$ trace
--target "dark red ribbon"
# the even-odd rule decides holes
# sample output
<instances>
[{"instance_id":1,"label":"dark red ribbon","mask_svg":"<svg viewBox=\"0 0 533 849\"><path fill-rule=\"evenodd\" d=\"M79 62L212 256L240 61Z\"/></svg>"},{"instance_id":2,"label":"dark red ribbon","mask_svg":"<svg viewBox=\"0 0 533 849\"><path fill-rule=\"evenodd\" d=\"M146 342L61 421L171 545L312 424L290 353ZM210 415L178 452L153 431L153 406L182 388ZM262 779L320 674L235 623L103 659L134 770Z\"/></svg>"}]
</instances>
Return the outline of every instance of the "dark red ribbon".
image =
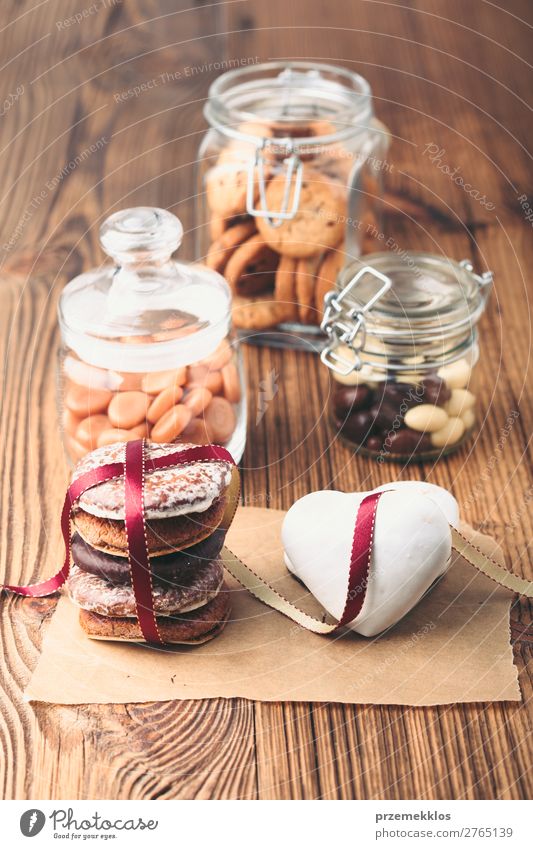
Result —
<instances>
[{"instance_id":1,"label":"dark red ribbon","mask_svg":"<svg viewBox=\"0 0 533 849\"><path fill-rule=\"evenodd\" d=\"M374 535L376 513L379 500L383 492L376 492L368 495L361 501L356 518L352 545L347 596L344 610L337 626L339 628L353 621L359 614L363 605L366 593Z\"/></svg>"},{"instance_id":2,"label":"dark red ribbon","mask_svg":"<svg viewBox=\"0 0 533 849\"><path fill-rule=\"evenodd\" d=\"M153 603L152 579L149 560L144 513L144 449L143 440L126 443L125 452L125 524L128 543L128 554L138 622L146 642L163 643L157 624Z\"/></svg>"},{"instance_id":3,"label":"dark red ribbon","mask_svg":"<svg viewBox=\"0 0 533 849\"><path fill-rule=\"evenodd\" d=\"M163 456L144 459L144 440L137 440L125 444L125 462L105 464L85 473L72 482L67 490L61 516L61 526L65 547L65 559L61 570L51 578L41 583L25 586L4 585L2 589L24 596L39 597L50 595L60 589L67 579L70 571L70 517L74 505L85 491L103 482L125 476L125 515L131 573L139 625L145 641L159 643L163 642L158 632L151 590L151 576L144 521L143 486L145 472L193 462L222 460L235 465L231 454L221 446L212 445L198 446Z\"/></svg>"},{"instance_id":4,"label":"dark red ribbon","mask_svg":"<svg viewBox=\"0 0 533 849\"><path fill-rule=\"evenodd\" d=\"M150 562L146 536L144 508L144 477L147 472L193 462L210 462L221 460L236 465L231 455L224 447L213 445L199 446L148 459L144 454L145 441L141 439L125 444L125 461L102 465L85 473L72 482L67 490L61 516L61 526L65 547L65 559L61 570L51 578L41 583L24 586L4 585L2 589L27 597L40 597L52 594L61 588L67 579L70 571L70 517L75 504L84 492L98 484L124 476L125 496L125 524L128 543L128 553L138 621L144 638L148 643L164 644L158 630L153 601ZM346 604L337 628L354 620L361 610L366 593L373 540L377 505L382 491L365 496L359 507L354 529Z\"/></svg>"}]
</instances>

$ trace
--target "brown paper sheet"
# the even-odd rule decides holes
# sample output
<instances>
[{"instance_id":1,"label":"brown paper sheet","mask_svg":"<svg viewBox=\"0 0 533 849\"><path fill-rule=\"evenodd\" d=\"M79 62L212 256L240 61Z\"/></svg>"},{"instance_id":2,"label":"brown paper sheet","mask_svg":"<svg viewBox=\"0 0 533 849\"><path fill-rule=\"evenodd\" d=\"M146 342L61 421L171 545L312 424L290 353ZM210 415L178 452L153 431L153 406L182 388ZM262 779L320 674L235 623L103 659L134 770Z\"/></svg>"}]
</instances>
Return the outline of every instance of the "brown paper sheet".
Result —
<instances>
[{"instance_id":1,"label":"brown paper sheet","mask_svg":"<svg viewBox=\"0 0 533 849\"><path fill-rule=\"evenodd\" d=\"M218 638L200 647L159 648L87 639L79 626L77 608L65 597L61 598L44 640L42 654L25 694L28 700L67 704L96 703L122 703L217 697L239 697L268 701L287 700L376 704L427 705L482 701L521 700L510 644L509 611L512 596L457 556L445 577L409 615L385 636L369 639L354 634L330 637L314 635L257 601L231 579L227 582L233 591L232 619ZM239 508L226 543L248 565L308 612L319 613L320 607L285 570L279 533L284 512L257 508ZM491 539L475 534L475 542L502 561Z\"/></svg>"}]
</instances>

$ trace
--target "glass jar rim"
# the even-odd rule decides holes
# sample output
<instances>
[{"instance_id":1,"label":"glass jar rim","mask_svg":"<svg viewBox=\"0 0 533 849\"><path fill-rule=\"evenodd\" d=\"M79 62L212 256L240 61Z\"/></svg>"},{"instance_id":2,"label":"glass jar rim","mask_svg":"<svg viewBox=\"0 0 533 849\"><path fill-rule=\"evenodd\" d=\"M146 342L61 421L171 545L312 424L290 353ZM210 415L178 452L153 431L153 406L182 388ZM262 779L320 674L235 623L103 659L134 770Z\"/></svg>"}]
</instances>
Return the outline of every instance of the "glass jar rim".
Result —
<instances>
[{"instance_id":1,"label":"glass jar rim","mask_svg":"<svg viewBox=\"0 0 533 849\"><path fill-rule=\"evenodd\" d=\"M432 356L426 355L424 362L401 362L402 355L410 357L411 353L416 351L419 356L424 342L419 342L413 345L412 351L408 350L395 349L389 339L386 343L391 346L387 352L373 351L371 342L360 351L361 365L370 367L374 370L393 374L400 378L402 374L420 373L424 374L433 372L435 368L449 365L462 359L470 352L477 352L479 340L477 328L473 327L470 332L459 338L455 338L448 349L442 348L431 352Z\"/></svg>"},{"instance_id":2,"label":"glass jar rim","mask_svg":"<svg viewBox=\"0 0 533 849\"><path fill-rule=\"evenodd\" d=\"M443 339L454 337L463 330L468 334L479 320L485 308L492 281L492 273L476 275L469 260L458 261L442 256L425 252L406 251L399 256L393 252L376 253L355 259L344 268L337 281L336 289L339 293L357 273L362 277L349 295L348 305L356 311L365 309L365 305L377 288L373 273L390 278L392 285L365 314L366 334L375 337L386 336L392 339L417 339L421 342L428 337ZM421 280L420 285L409 286L411 278L415 281Z\"/></svg>"},{"instance_id":3,"label":"glass jar rim","mask_svg":"<svg viewBox=\"0 0 533 849\"><path fill-rule=\"evenodd\" d=\"M342 121L347 125L330 134L307 136L282 136L275 138L278 144L284 141L290 142L293 147L330 144L368 129L374 116L372 104L372 92L369 82L359 74L346 68L327 63L304 61L273 61L248 66L228 71L221 75L211 84L204 112L205 118L210 125L222 133L233 138L258 144L268 137L260 134L243 132L239 129L240 125L252 122L269 124L273 121L308 124L311 118L289 115L285 118L265 118L252 109L240 109L232 100L249 95L256 98L274 86L283 87L283 73L288 77L291 73L300 74L299 82L309 84L303 87L311 90L314 83L314 92L325 92L327 86L330 97L335 88L344 100L344 109L339 109L334 116L327 116ZM328 79L326 75L339 77L344 83ZM314 120L324 119L324 115L317 114ZM246 78L254 75L258 78L250 81Z\"/></svg>"},{"instance_id":4,"label":"glass jar rim","mask_svg":"<svg viewBox=\"0 0 533 849\"><path fill-rule=\"evenodd\" d=\"M118 339L99 337L70 325L66 320L60 309L58 316L63 346L77 354L81 360L96 367L134 373L157 372L190 365L211 355L219 345L231 332L231 318L230 301L228 298L228 309L218 320L190 335L175 339L139 344L125 342Z\"/></svg>"},{"instance_id":5,"label":"glass jar rim","mask_svg":"<svg viewBox=\"0 0 533 849\"><path fill-rule=\"evenodd\" d=\"M321 352L321 361L333 371L344 374L361 367L371 354L379 356L379 348L385 344L387 359L398 360L398 368L402 370L408 361L423 362L426 369L459 359L461 353L477 343L477 323L485 308L492 284L492 272L476 275L469 259L459 262L437 255L420 252L405 253L400 257L391 252L359 257L342 271L333 290L326 295L324 301L324 316L321 326L328 338ZM426 274L422 284L413 286L405 266L406 258L417 268L426 266ZM454 282L465 286L459 286L459 294L449 285ZM349 352L349 356L340 353L345 347ZM394 274L400 274L395 286ZM440 278L434 269L439 268Z\"/></svg>"}]
</instances>

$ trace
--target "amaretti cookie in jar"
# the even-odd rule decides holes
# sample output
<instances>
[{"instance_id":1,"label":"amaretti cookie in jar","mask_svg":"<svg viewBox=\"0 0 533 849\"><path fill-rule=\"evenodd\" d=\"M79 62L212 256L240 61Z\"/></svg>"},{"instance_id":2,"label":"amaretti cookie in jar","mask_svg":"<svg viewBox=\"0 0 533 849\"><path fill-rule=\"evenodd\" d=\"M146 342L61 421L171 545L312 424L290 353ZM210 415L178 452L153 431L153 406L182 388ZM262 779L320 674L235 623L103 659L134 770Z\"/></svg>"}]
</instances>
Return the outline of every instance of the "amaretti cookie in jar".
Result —
<instances>
[{"instance_id":1,"label":"amaretti cookie in jar","mask_svg":"<svg viewBox=\"0 0 533 849\"><path fill-rule=\"evenodd\" d=\"M359 257L370 234L379 232L382 180L389 140L388 130L374 117L371 89L365 79L347 69L313 62L272 62L243 68L223 74L211 87L205 113L210 128L200 148L197 217L197 254L227 279L234 296L234 323L249 338L268 329L277 328L288 332L276 335L277 343L298 344L298 333L317 337L322 316L324 293L330 289L347 256Z\"/></svg>"},{"instance_id":2,"label":"amaretti cookie in jar","mask_svg":"<svg viewBox=\"0 0 533 849\"><path fill-rule=\"evenodd\" d=\"M163 209L138 207L113 214L103 223L100 233L101 245L114 262L75 277L63 290L58 309L62 340L59 369L60 412L66 451L73 464L94 448L144 437L156 443L178 442L225 445L238 462L244 450L246 419L243 372L239 350L231 328L231 293L223 277L204 265L179 263L170 258L184 236L180 220Z\"/></svg>"},{"instance_id":3,"label":"amaretti cookie in jar","mask_svg":"<svg viewBox=\"0 0 533 849\"><path fill-rule=\"evenodd\" d=\"M446 258L423 253L397 255L384 253L362 259L347 267L340 276L335 289L326 296L323 328L329 338L320 356L331 372L330 416L335 431L356 448L382 462L386 460L410 461L433 460L458 448L473 434L482 415L476 384L476 366L479 356L477 324L484 310L492 283L492 273L476 275L468 261L458 263Z\"/></svg>"}]
</instances>

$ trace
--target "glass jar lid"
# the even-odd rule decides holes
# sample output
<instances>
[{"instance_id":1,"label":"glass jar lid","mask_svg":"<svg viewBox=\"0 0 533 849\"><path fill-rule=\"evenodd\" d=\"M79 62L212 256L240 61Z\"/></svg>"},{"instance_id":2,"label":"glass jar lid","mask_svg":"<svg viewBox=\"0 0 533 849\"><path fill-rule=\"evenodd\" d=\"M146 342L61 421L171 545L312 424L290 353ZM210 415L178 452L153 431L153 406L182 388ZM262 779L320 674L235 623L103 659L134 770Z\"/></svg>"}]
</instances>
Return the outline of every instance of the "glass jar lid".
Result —
<instances>
[{"instance_id":1,"label":"glass jar lid","mask_svg":"<svg viewBox=\"0 0 533 849\"><path fill-rule=\"evenodd\" d=\"M367 333L374 335L390 333L394 336L402 335L411 336L425 335L427 329L444 333L454 331L462 326L475 324L483 311L487 294L487 289L492 282L491 272L480 277L474 274L469 261L458 262L444 257L418 252L403 254L401 258L389 252L362 257L344 270L337 283L337 289L341 291L355 275L366 269L349 293L353 305L361 311L376 293L376 271L390 279L391 285L382 294L369 311L366 324Z\"/></svg>"},{"instance_id":2,"label":"glass jar lid","mask_svg":"<svg viewBox=\"0 0 533 849\"><path fill-rule=\"evenodd\" d=\"M458 262L441 256L418 252L397 254L386 252L360 258L346 267L338 279L336 289L326 296L322 328L328 335L328 341L322 355L323 361L334 370L343 370L347 363L340 362L334 351L341 346L347 346L350 351L350 371L361 366L362 359L369 361L372 352L384 351L383 344L387 347L387 355L423 355L428 369L437 361L441 364L459 357L463 348L472 342L476 325L485 308L492 284L492 272L476 275L469 260Z\"/></svg>"},{"instance_id":3,"label":"glass jar lid","mask_svg":"<svg viewBox=\"0 0 533 849\"><path fill-rule=\"evenodd\" d=\"M64 343L86 362L96 366L134 372L166 370L201 360L212 352L229 331L231 297L229 287L222 276L203 265L174 262L170 257L182 242L183 228L178 218L165 209L138 207L120 211L107 218L100 229L100 243L115 262L79 275L66 285L58 305L59 322Z\"/></svg>"},{"instance_id":4,"label":"glass jar lid","mask_svg":"<svg viewBox=\"0 0 533 849\"><path fill-rule=\"evenodd\" d=\"M329 64L303 61L275 61L233 70L221 75L211 86L204 112L208 122L225 134L257 141L257 137L274 135L279 139L291 140L293 146L319 144L348 136L370 124L373 114L371 88L364 78L348 69Z\"/></svg>"},{"instance_id":5,"label":"glass jar lid","mask_svg":"<svg viewBox=\"0 0 533 849\"><path fill-rule=\"evenodd\" d=\"M339 142L358 136L360 149L347 154L360 167L380 137L388 146L389 133L386 127L374 118L371 88L363 77L343 67L308 61L276 61L237 69L223 74L211 85L204 113L209 124L232 141L232 154L247 170L246 212L253 217L267 219L272 227L279 227L282 222L293 219L298 212L303 176L303 161L321 155L334 158L340 154ZM273 166L278 175L285 174L285 180L280 209L269 208L266 196L266 173L271 174Z\"/></svg>"}]
</instances>

